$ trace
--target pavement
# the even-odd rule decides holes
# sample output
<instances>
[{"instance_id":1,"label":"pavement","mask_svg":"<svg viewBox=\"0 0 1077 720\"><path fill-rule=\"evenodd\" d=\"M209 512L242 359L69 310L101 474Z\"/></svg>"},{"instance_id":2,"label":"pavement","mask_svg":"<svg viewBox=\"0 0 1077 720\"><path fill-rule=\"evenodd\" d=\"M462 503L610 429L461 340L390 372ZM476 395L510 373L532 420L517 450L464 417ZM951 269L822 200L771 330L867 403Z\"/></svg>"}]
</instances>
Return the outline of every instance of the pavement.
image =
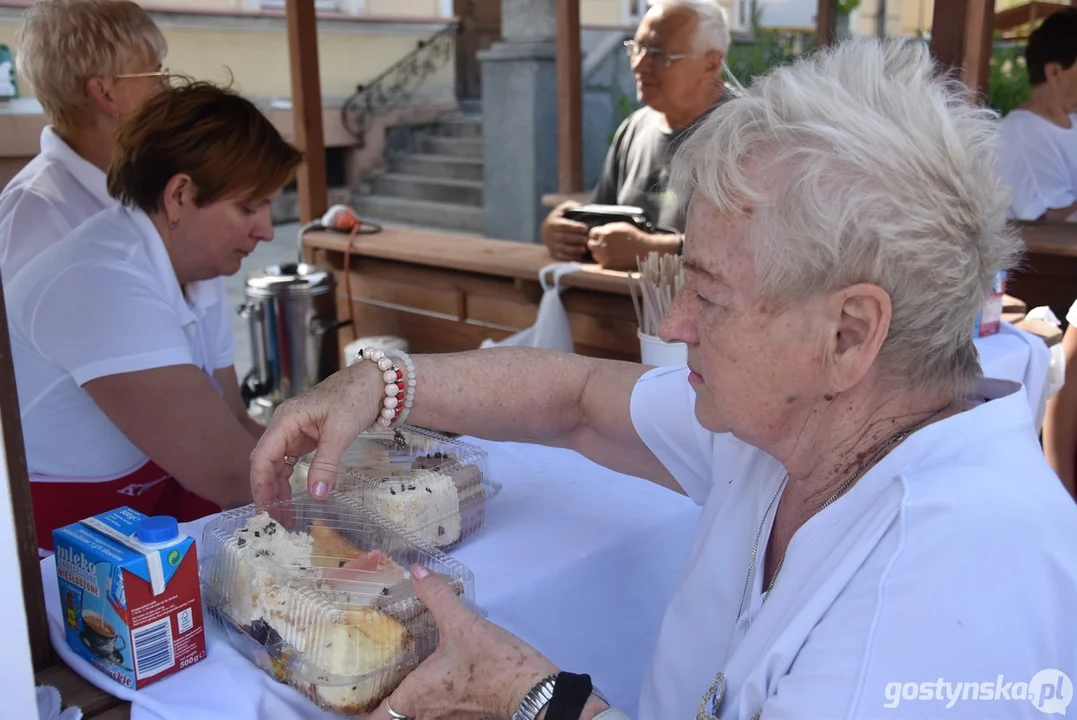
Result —
<instances>
[{"instance_id":1,"label":"pavement","mask_svg":"<svg viewBox=\"0 0 1077 720\"><path fill-rule=\"evenodd\" d=\"M268 242L260 243L250 255L245 259L239 272L232 276L225 278L229 304L233 312L233 323L236 341L235 365L237 377L241 380L252 366L251 347L251 339L247 321L238 315L238 310L246 301L245 289L246 279L250 273L274 265L295 262L298 258L297 234L299 226L295 223L279 224L274 229L274 239Z\"/></svg>"}]
</instances>

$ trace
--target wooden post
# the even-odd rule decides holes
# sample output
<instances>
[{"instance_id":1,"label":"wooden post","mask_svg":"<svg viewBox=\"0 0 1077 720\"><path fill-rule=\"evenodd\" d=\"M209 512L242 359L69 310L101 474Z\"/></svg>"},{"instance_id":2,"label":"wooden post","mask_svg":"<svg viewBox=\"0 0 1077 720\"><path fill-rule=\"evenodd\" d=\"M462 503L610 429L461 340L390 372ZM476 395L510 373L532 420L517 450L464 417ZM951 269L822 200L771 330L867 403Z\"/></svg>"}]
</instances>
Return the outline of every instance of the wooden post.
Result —
<instances>
[{"instance_id":1,"label":"wooden post","mask_svg":"<svg viewBox=\"0 0 1077 720\"><path fill-rule=\"evenodd\" d=\"M951 0L935 3L932 28L931 51L940 65L959 75L962 81L982 100L987 89L994 22L994 0Z\"/></svg>"},{"instance_id":2,"label":"wooden post","mask_svg":"<svg viewBox=\"0 0 1077 720\"><path fill-rule=\"evenodd\" d=\"M837 0L818 0L816 19L816 45L820 47L831 44L835 42L837 14Z\"/></svg>"},{"instance_id":3,"label":"wooden post","mask_svg":"<svg viewBox=\"0 0 1077 720\"><path fill-rule=\"evenodd\" d=\"M986 97L990 74L990 61L993 47L994 13L995 0L969 0L966 18L966 26L963 71L962 78L966 85L982 97Z\"/></svg>"},{"instance_id":4,"label":"wooden post","mask_svg":"<svg viewBox=\"0 0 1077 720\"><path fill-rule=\"evenodd\" d=\"M0 424L2 428L4 450L8 474L9 498L16 523L15 530L21 577L22 593L29 633L33 666L36 673L54 664L54 656L49 636L38 552L31 491L29 480L7 318L2 286L0 281Z\"/></svg>"},{"instance_id":5,"label":"wooden post","mask_svg":"<svg viewBox=\"0 0 1077 720\"><path fill-rule=\"evenodd\" d=\"M561 193L575 193L583 190L582 135L582 102L579 0L555 0L557 42L556 63L557 73L559 189Z\"/></svg>"},{"instance_id":6,"label":"wooden post","mask_svg":"<svg viewBox=\"0 0 1077 720\"><path fill-rule=\"evenodd\" d=\"M289 49L294 135L294 142L297 148L304 153L304 161L299 168L297 180L300 206L300 222L306 223L324 214L328 207L327 179L323 123L323 113L320 85L315 0L286 0L285 6Z\"/></svg>"}]
</instances>

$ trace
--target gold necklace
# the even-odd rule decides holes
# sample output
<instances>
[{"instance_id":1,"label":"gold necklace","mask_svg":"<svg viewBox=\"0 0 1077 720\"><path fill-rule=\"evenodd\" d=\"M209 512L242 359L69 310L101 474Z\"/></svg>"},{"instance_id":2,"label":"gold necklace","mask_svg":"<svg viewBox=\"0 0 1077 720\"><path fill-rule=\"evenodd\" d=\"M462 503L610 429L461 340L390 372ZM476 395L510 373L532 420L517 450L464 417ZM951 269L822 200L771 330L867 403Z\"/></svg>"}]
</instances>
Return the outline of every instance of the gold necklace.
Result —
<instances>
[{"instance_id":1,"label":"gold necklace","mask_svg":"<svg viewBox=\"0 0 1077 720\"><path fill-rule=\"evenodd\" d=\"M827 508L840 497L892 448L929 423L952 405L952 401L945 406L909 428L898 432L875 450L856 472L837 489L820 507L816 514ZM719 672L701 700L697 710L697 720L718 720L717 714L725 693L726 683L723 671ZM789 479L787 472L767 507L755 537L744 591L735 624L740 621L754 572L761 536L772 508L775 504ZM764 602L769 597L783 566L788 547L787 546L764 593ZM710 713L706 707L710 704Z\"/></svg>"}]
</instances>

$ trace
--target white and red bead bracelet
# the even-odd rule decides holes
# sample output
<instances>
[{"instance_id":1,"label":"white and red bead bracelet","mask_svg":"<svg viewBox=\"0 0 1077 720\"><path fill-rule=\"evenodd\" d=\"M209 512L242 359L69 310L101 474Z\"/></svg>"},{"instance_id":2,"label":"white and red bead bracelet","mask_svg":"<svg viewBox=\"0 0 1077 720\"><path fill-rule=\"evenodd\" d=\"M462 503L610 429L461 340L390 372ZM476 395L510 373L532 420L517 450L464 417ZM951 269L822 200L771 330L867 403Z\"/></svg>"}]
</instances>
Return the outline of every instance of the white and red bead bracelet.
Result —
<instances>
[{"instance_id":1,"label":"white and red bead bracelet","mask_svg":"<svg viewBox=\"0 0 1077 720\"><path fill-rule=\"evenodd\" d=\"M382 372L382 378L385 384L380 411L376 423L383 428L396 427L403 424L412 406L415 384L413 363L407 354L399 351L387 352L367 346L356 354L360 360L371 360ZM402 363L408 370L408 377L391 359L390 354L400 357Z\"/></svg>"},{"instance_id":2,"label":"white and red bead bracelet","mask_svg":"<svg viewBox=\"0 0 1077 720\"><path fill-rule=\"evenodd\" d=\"M394 349L387 352L387 355L398 358L405 368L404 379L405 396L402 400L403 407L399 412L398 418L393 421L393 428L398 427L405 424L413 404L416 376L413 362L409 355L403 351ZM401 400L398 394L397 399Z\"/></svg>"}]
</instances>

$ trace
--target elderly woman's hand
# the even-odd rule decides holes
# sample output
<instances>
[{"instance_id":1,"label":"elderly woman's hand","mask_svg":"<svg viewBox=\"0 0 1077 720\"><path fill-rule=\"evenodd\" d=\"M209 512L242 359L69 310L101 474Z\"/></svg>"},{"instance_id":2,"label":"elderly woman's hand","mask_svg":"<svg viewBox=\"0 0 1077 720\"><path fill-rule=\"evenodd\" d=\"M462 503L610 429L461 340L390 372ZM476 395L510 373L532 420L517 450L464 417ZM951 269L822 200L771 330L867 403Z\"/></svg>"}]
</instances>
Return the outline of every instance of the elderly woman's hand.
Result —
<instances>
[{"instance_id":1,"label":"elderly woman's hand","mask_svg":"<svg viewBox=\"0 0 1077 720\"><path fill-rule=\"evenodd\" d=\"M510 718L529 690L543 678L558 671L555 665L536 650L506 631L486 621L467 607L459 600L446 580L418 565L412 573L413 585L419 598L433 615L439 630L439 645L436 651L404 680L385 702L373 713L362 717L366 720L392 720L388 709L415 720L440 720L444 718Z\"/></svg>"},{"instance_id":2,"label":"elderly woman's hand","mask_svg":"<svg viewBox=\"0 0 1077 720\"><path fill-rule=\"evenodd\" d=\"M308 471L308 488L312 496L324 497L333 486L340 471L340 460L346 450L359 434L371 427L377 418L385 386L381 372L372 362L361 362L337 372L304 394L289 399L278 407L269 426L251 454L251 487L254 503L261 505L291 496L290 477L295 459L317 449Z\"/></svg>"}]
</instances>

